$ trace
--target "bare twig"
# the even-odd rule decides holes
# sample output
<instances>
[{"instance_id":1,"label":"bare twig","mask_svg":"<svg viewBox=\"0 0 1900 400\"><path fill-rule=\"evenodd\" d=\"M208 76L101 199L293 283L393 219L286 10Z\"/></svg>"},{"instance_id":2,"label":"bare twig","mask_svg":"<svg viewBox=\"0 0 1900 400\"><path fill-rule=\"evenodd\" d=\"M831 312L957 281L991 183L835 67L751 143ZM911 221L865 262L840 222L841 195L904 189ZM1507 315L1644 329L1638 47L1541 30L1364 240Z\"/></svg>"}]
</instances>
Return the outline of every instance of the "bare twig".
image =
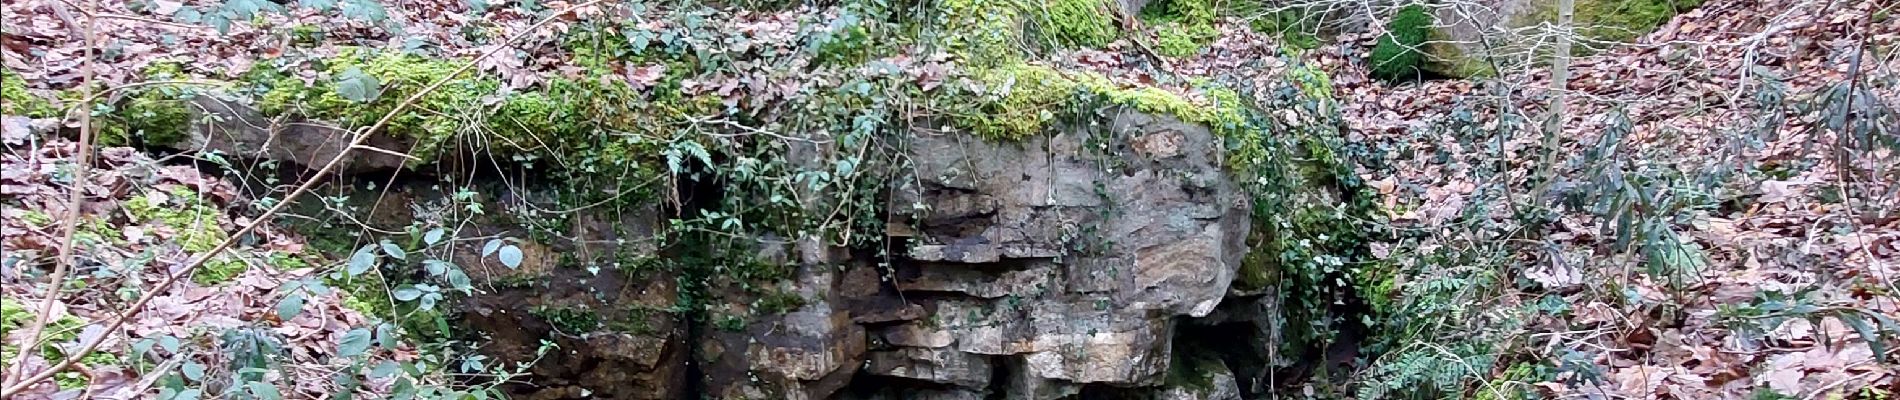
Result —
<instances>
[{"instance_id":1,"label":"bare twig","mask_svg":"<svg viewBox=\"0 0 1900 400\"><path fill-rule=\"evenodd\" d=\"M52 317L52 312L68 272L74 267L74 241L84 206L93 128L91 121L90 104L94 99L92 84L96 72L94 68L97 57L87 56L82 62L81 90L87 97L81 104L79 140L75 151L72 183L69 188L66 212L62 224L62 234L55 267L47 282L47 287L34 320L28 325L25 343L36 344L42 339L44 329ZM22 348L12 362L14 369L4 381L10 383L20 378L26 370L24 360L32 353L42 348L37 345L31 348ZM88 48L97 48L96 22L88 18L83 36ZM21 390L37 381L27 378L16 384ZM87 2L88 14L97 9L97 0ZM6 390L0 397L5 397L18 390ZM76 357L69 357L66 363L70 364Z\"/></svg>"},{"instance_id":2,"label":"bare twig","mask_svg":"<svg viewBox=\"0 0 1900 400\"><path fill-rule=\"evenodd\" d=\"M188 276L215 256L233 246L238 240L264 223L292 203L294 199L310 190L327 174L335 169L350 154L350 150L362 145L373 134L386 126L402 112L425 96L470 70L481 60L509 47L529 34L579 9L595 5L605 0L594 0L560 10L513 36L502 44L466 62L459 68L413 94L388 112L373 125L360 131L345 148L283 199L235 232L215 247L196 258L189 265L177 270L143 294L107 326L104 334L90 340L59 363L0 389L0 398L8 398L75 365L81 359L95 351L127 322L137 315L151 301L184 276Z\"/></svg>"}]
</instances>

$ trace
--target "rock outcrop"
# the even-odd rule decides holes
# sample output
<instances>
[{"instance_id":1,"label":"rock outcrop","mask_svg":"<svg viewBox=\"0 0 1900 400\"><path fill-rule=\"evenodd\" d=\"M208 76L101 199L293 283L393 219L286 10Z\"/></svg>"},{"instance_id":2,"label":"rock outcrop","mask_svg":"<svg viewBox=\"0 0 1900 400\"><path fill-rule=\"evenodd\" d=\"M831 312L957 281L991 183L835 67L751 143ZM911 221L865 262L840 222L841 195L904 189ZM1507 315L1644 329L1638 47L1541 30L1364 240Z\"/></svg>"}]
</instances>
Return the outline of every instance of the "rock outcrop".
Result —
<instances>
[{"instance_id":1,"label":"rock outcrop","mask_svg":"<svg viewBox=\"0 0 1900 400\"><path fill-rule=\"evenodd\" d=\"M898 251L873 259L860 250L825 245L817 237L758 237L756 255L716 269L765 268L784 272L764 281L711 280L701 299L712 312L694 318L677 311L686 278L666 263L697 262L656 245L666 213L659 204L569 215L568 232L530 236L499 216L477 219L460 236L511 237L524 255L519 267L505 269L481 253L481 242L456 245L454 261L467 269L483 293L455 303L455 321L481 338L482 348L499 362L538 361L515 393L531 399L590 398L653 399L700 397L731 399L1058 399L1062 398L1235 399L1241 394L1235 372L1218 357L1201 354L1187 367L1178 347L1186 325L1198 319L1242 320L1224 300L1257 294L1230 290L1247 250L1251 202L1223 164L1221 139L1207 127L1149 113L1115 109L1093 124L1070 126L1017 142L990 142L959 134L916 134L908 137L909 168L890 176L888 207L890 214L888 240ZM310 166L318 163L285 156L340 146L340 134L317 139L299 128L268 130L240 114L204 131L233 133L198 138L194 145ZM401 214L451 196L420 182L351 196L359 207ZM490 209L518 208L546 197L526 189L495 188L505 195L483 200ZM394 168L390 160L364 159L351 163L346 172ZM369 216L394 231L419 215Z\"/></svg>"},{"instance_id":2,"label":"rock outcrop","mask_svg":"<svg viewBox=\"0 0 1900 400\"><path fill-rule=\"evenodd\" d=\"M1160 385L1168 370L1176 318L1206 316L1221 302L1246 250L1243 242L1249 226L1247 199L1218 163L1220 147L1207 128L1148 114L1121 111L1097 128L1076 128L1018 143L989 143L951 136L917 136L912 144L915 167L916 190L895 196L893 209L921 203L925 210L909 222L916 230L906 262L898 263L893 278L900 294L925 308L927 317L876 327L871 333L889 348L874 350L869 373L938 383L977 393L1001 392L1012 398L1043 399L1075 394L1086 384L1138 387ZM984 382L993 372L1006 376L1006 382Z\"/></svg>"}]
</instances>

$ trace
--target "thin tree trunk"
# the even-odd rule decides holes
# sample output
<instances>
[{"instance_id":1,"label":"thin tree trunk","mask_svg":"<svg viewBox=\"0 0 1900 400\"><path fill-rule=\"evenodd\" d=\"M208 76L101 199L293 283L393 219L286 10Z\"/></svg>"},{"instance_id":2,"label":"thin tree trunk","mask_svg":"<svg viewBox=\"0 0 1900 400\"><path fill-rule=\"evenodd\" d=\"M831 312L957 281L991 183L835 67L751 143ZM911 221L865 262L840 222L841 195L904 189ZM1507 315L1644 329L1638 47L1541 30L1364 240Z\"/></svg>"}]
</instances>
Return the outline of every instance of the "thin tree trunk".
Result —
<instances>
[{"instance_id":1,"label":"thin tree trunk","mask_svg":"<svg viewBox=\"0 0 1900 400\"><path fill-rule=\"evenodd\" d=\"M1553 183L1555 166L1559 149L1559 139L1566 117L1567 82L1570 76L1568 69L1570 62L1573 33L1572 25L1576 0L1558 0L1557 27L1562 30L1557 36L1557 40L1552 56L1550 68L1551 73L1550 90L1552 95L1548 109L1549 114L1542 127L1544 153L1539 178L1545 180L1537 185L1537 190L1533 197L1533 201L1543 200L1546 191Z\"/></svg>"}]
</instances>

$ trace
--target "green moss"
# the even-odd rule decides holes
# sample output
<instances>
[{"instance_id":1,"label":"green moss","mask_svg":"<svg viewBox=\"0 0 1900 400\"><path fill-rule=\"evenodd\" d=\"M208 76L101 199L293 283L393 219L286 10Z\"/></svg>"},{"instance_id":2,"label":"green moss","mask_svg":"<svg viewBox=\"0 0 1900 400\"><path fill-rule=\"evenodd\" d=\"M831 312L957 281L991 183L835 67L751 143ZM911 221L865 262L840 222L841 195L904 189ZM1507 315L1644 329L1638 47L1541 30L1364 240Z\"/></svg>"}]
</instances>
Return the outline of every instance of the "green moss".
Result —
<instances>
[{"instance_id":1,"label":"green moss","mask_svg":"<svg viewBox=\"0 0 1900 400\"><path fill-rule=\"evenodd\" d=\"M12 332L23 327L32 320L35 314L29 310L23 301L16 299L6 299L6 301L0 301L0 333Z\"/></svg>"},{"instance_id":2,"label":"green moss","mask_svg":"<svg viewBox=\"0 0 1900 400\"><path fill-rule=\"evenodd\" d=\"M1363 300L1375 315L1386 315L1396 310L1393 301L1399 297L1401 289L1398 279L1399 273L1397 266L1386 262L1378 262L1364 268L1359 268L1353 276L1359 297Z\"/></svg>"},{"instance_id":3,"label":"green moss","mask_svg":"<svg viewBox=\"0 0 1900 400\"><path fill-rule=\"evenodd\" d=\"M717 329L728 332L743 332L747 326L747 322L744 317L737 315L726 314L724 315L717 315L713 316L714 325Z\"/></svg>"},{"instance_id":4,"label":"green moss","mask_svg":"<svg viewBox=\"0 0 1900 400\"><path fill-rule=\"evenodd\" d=\"M628 309L623 320L606 322L607 328L611 330L636 335L651 335L659 332L654 326L651 319L667 317L665 311L645 306L636 305Z\"/></svg>"},{"instance_id":5,"label":"green moss","mask_svg":"<svg viewBox=\"0 0 1900 400\"><path fill-rule=\"evenodd\" d=\"M1658 26L1666 23L1677 14L1700 5L1703 0L1581 0L1576 2L1574 20L1584 35L1602 40L1617 41L1629 41L1654 30ZM1550 20L1555 20L1555 9L1549 10Z\"/></svg>"},{"instance_id":6,"label":"green moss","mask_svg":"<svg viewBox=\"0 0 1900 400\"><path fill-rule=\"evenodd\" d=\"M525 274L519 274L515 275L506 275L493 278L490 283L499 288L525 288L532 287L541 282L542 277Z\"/></svg>"},{"instance_id":7,"label":"green moss","mask_svg":"<svg viewBox=\"0 0 1900 400\"><path fill-rule=\"evenodd\" d=\"M571 334L579 334L593 331L601 327L600 316L592 311L576 307L562 307L538 306L531 309L530 313L564 333Z\"/></svg>"},{"instance_id":8,"label":"green moss","mask_svg":"<svg viewBox=\"0 0 1900 400\"><path fill-rule=\"evenodd\" d=\"M781 314L798 309L806 304L805 299L795 292L789 291L775 291L761 297L754 302L754 309L763 314Z\"/></svg>"},{"instance_id":9,"label":"green moss","mask_svg":"<svg viewBox=\"0 0 1900 400\"><path fill-rule=\"evenodd\" d=\"M321 27L313 24L300 24L294 26L289 30L291 43L302 46L314 46L320 44L326 34Z\"/></svg>"},{"instance_id":10,"label":"green moss","mask_svg":"<svg viewBox=\"0 0 1900 400\"><path fill-rule=\"evenodd\" d=\"M953 124L986 139L1006 141L1018 140L1042 132L1045 125L1054 120L1060 110L1078 98L1082 84L1060 71L1046 67L1021 64L1015 64L996 68L976 71L975 78L991 91L973 112L953 116Z\"/></svg>"},{"instance_id":11,"label":"green moss","mask_svg":"<svg viewBox=\"0 0 1900 400\"><path fill-rule=\"evenodd\" d=\"M1386 25L1386 33L1380 36L1368 60L1374 75L1383 79L1394 80L1416 76L1423 62L1422 47L1431 33L1433 18L1423 5L1413 4L1401 9Z\"/></svg>"},{"instance_id":12,"label":"green moss","mask_svg":"<svg viewBox=\"0 0 1900 400\"><path fill-rule=\"evenodd\" d=\"M0 114L23 116L34 118L60 117L60 109L53 102L33 94L28 90L25 82L18 74L7 68L0 68Z\"/></svg>"},{"instance_id":13,"label":"green moss","mask_svg":"<svg viewBox=\"0 0 1900 400\"><path fill-rule=\"evenodd\" d=\"M372 125L404 101L441 78L449 80L394 116L381 132L416 143L409 154L422 161L409 163L410 168L422 166L455 149L478 149L502 158L529 163L556 158L583 173L600 170L629 170L628 165L651 163L659 144L632 141L631 135L610 135L605 132L651 132L671 126L685 112L703 112L705 102L700 98L661 101L669 94L677 99L678 85L693 69L681 60L668 61L665 80L649 90L651 97L613 77L608 69L591 69L588 77L548 81L546 90L505 94L499 79L470 72L454 75L464 61L435 59L409 54L347 49L320 70L331 77L308 86L301 79L275 72L257 72L249 78L267 88L260 97L259 106L266 114L327 121L355 129ZM343 96L341 79L357 71L375 81L378 93L367 101L357 102ZM578 48L598 50L603 58L622 52L590 46ZM594 59L583 55L576 62Z\"/></svg>"},{"instance_id":14,"label":"green moss","mask_svg":"<svg viewBox=\"0 0 1900 400\"><path fill-rule=\"evenodd\" d=\"M280 270L288 271L306 268L310 268L311 264L298 254L276 251L272 251L268 253L266 262L273 267Z\"/></svg>"},{"instance_id":15,"label":"green moss","mask_svg":"<svg viewBox=\"0 0 1900 400\"><path fill-rule=\"evenodd\" d=\"M943 23L938 25L943 35L940 39L942 45L953 54L960 55L971 67L982 68L1010 64L1021 60L1023 41L1019 34L1022 30L1021 11L1027 8L1025 0L945 0L940 4Z\"/></svg>"},{"instance_id":16,"label":"green moss","mask_svg":"<svg viewBox=\"0 0 1900 400\"><path fill-rule=\"evenodd\" d=\"M933 24L925 35L947 50L963 59L964 64L978 70L1021 63L1026 53L1039 47L1101 47L1111 42L1120 34L1109 8L1115 6L1106 0L1056 0L1052 2L1036 2L1028 0L946 0L939 5L939 23Z\"/></svg>"},{"instance_id":17,"label":"green moss","mask_svg":"<svg viewBox=\"0 0 1900 400\"><path fill-rule=\"evenodd\" d=\"M50 362L57 362L66 359L65 352L60 346L78 339L79 332L88 322L71 315L65 315L47 324L42 331L46 345L41 348L41 354ZM0 300L0 334L10 334L19 329L23 329L34 320L37 313L32 307L37 307L37 303L29 303L18 299L6 298ZM79 364L87 366L116 365L120 363L119 356L103 350L89 354L80 360ZM53 378L61 390L84 387L89 381L85 376L75 373L63 373ZM12 361L19 353L19 347L9 343L0 348L0 364Z\"/></svg>"},{"instance_id":18,"label":"green moss","mask_svg":"<svg viewBox=\"0 0 1900 400\"><path fill-rule=\"evenodd\" d=\"M1167 23L1157 27L1157 39L1155 47L1155 51L1161 55L1171 57L1181 58L1194 56L1218 35L1211 25L1196 25L1176 23Z\"/></svg>"},{"instance_id":19,"label":"green moss","mask_svg":"<svg viewBox=\"0 0 1900 400\"><path fill-rule=\"evenodd\" d=\"M139 196L134 196L124 204L134 223L154 222L176 230L178 235L175 239L185 250L193 252L208 252L229 236L218 224L217 219L220 214L209 202L187 188L180 186L164 192L149 191Z\"/></svg>"},{"instance_id":20,"label":"green moss","mask_svg":"<svg viewBox=\"0 0 1900 400\"><path fill-rule=\"evenodd\" d=\"M1203 90L1211 102L1207 104L1196 103L1173 93L1153 87L1127 88L1117 87L1105 78L1091 73L1070 73L1038 65L1016 64L976 71L975 78L993 93L978 100L972 112L953 115L950 123L986 139L1008 141L1017 140L1041 133L1062 114L1072 112L1070 108L1092 99L1104 100L1106 104L1130 107L1143 112L1173 116L1186 122L1207 124L1218 130L1238 124L1241 118L1239 95L1229 90L1216 88Z\"/></svg>"},{"instance_id":21,"label":"green moss","mask_svg":"<svg viewBox=\"0 0 1900 400\"><path fill-rule=\"evenodd\" d=\"M1102 0L1053 0L1044 4L1043 12L1037 14L1036 25L1038 36L1051 45L1059 47L1102 47L1113 41L1118 36L1118 30L1111 11L1113 4Z\"/></svg>"},{"instance_id":22,"label":"green moss","mask_svg":"<svg viewBox=\"0 0 1900 400\"><path fill-rule=\"evenodd\" d=\"M368 315L384 318L389 318L395 316L393 301L390 297L389 286L380 274L370 273L346 277L339 272L325 277L325 284L338 289L343 296L342 305L346 308Z\"/></svg>"},{"instance_id":23,"label":"green moss","mask_svg":"<svg viewBox=\"0 0 1900 400\"><path fill-rule=\"evenodd\" d=\"M95 246L124 244L123 234L106 219L96 216L84 216L78 225L74 236L77 243L86 246Z\"/></svg>"},{"instance_id":24,"label":"green moss","mask_svg":"<svg viewBox=\"0 0 1900 400\"><path fill-rule=\"evenodd\" d=\"M1142 17L1155 27L1157 38L1154 50L1164 56L1175 57L1191 57L1218 37L1218 31L1213 25L1216 17L1214 4L1209 0L1162 0L1148 5L1141 12Z\"/></svg>"},{"instance_id":25,"label":"green moss","mask_svg":"<svg viewBox=\"0 0 1900 400\"><path fill-rule=\"evenodd\" d=\"M129 98L117 116L123 120L126 131L120 135L101 135L103 145L122 145L131 143L107 143L104 138L118 137L120 141L129 142L129 138L136 138L146 144L165 145L181 143L188 139L187 135L191 125L191 112L188 108L190 95L171 88L160 88L141 92Z\"/></svg>"},{"instance_id":26,"label":"green moss","mask_svg":"<svg viewBox=\"0 0 1900 400\"><path fill-rule=\"evenodd\" d=\"M1270 238L1268 227L1261 225L1262 219L1256 218L1254 227L1250 230L1248 240L1250 251L1243 257L1241 265L1232 284L1233 290L1244 292L1258 292L1275 286L1278 269L1276 260L1277 256L1267 245Z\"/></svg>"},{"instance_id":27,"label":"green moss","mask_svg":"<svg viewBox=\"0 0 1900 400\"><path fill-rule=\"evenodd\" d=\"M51 226L53 219L51 216L40 210L23 210L21 217L24 221L33 226L40 227L46 227Z\"/></svg>"},{"instance_id":28,"label":"green moss","mask_svg":"<svg viewBox=\"0 0 1900 400\"><path fill-rule=\"evenodd\" d=\"M840 21L834 22L830 29L814 37L812 43L814 50L814 62L823 65L855 65L863 62L870 55L870 35L865 25L858 23L855 14L846 14Z\"/></svg>"},{"instance_id":29,"label":"green moss","mask_svg":"<svg viewBox=\"0 0 1900 400\"><path fill-rule=\"evenodd\" d=\"M442 145L470 127L468 119L449 116L479 115L491 106L482 103L482 97L499 92L500 83L491 79L480 79L466 73L457 76L460 63L392 52L377 53L361 49L346 49L320 69L331 78L306 86L300 78L284 76L268 84L272 88L261 97L259 106L266 114L285 115L328 121L354 128L371 126L406 100L439 79L452 79L439 88L424 95L408 109L396 114L384 130L392 136L411 139L417 142L413 155L424 160L431 160L442 151ZM344 96L341 81L354 70L374 79L378 91L367 102L356 102Z\"/></svg>"},{"instance_id":30,"label":"green moss","mask_svg":"<svg viewBox=\"0 0 1900 400\"><path fill-rule=\"evenodd\" d=\"M138 144L157 145L172 145L187 141L192 121L191 100L198 94L190 87L161 85L136 89L117 103L114 113L95 119L98 129L96 143L107 146L125 146ZM152 80L166 80L185 79L182 66L175 63L154 63L143 72L144 78Z\"/></svg>"},{"instance_id":31,"label":"green moss","mask_svg":"<svg viewBox=\"0 0 1900 400\"><path fill-rule=\"evenodd\" d=\"M229 237L228 233L218 224L218 217L222 214L210 202L194 192L181 186L166 192L150 191L132 198L125 203L125 208L131 217L134 224L153 223L172 229L177 235L172 239L188 252L199 255L209 252ZM192 280L202 285L215 285L230 281L248 268L248 263L227 254L220 254L195 271Z\"/></svg>"},{"instance_id":32,"label":"green moss","mask_svg":"<svg viewBox=\"0 0 1900 400\"><path fill-rule=\"evenodd\" d=\"M1627 42L1653 31L1658 27L1666 23L1676 15L1701 5L1705 0L1578 0L1574 5L1573 24L1580 34L1588 40ZM1511 22L1511 26L1527 26L1544 23L1555 23L1557 19L1556 2L1541 2L1534 11ZM1573 52L1587 53L1588 49L1573 46Z\"/></svg>"}]
</instances>

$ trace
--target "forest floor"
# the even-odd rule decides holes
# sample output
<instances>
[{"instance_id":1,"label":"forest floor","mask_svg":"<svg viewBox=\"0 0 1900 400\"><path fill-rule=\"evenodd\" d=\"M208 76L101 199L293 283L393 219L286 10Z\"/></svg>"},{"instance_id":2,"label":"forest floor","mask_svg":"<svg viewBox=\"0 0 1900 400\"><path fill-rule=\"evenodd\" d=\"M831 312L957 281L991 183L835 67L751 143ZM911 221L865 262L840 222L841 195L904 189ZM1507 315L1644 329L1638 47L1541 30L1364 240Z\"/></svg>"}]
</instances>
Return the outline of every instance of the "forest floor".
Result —
<instances>
[{"instance_id":1,"label":"forest floor","mask_svg":"<svg viewBox=\"0 0 1900 400\"><path fill-rule=\"evenodd\" d=\"M1124 39L1104 49L1060 51L1041 62L1102 73L1128 85L1184 86L1189 77L1234 84L1285 79L1300 65L1325 72L1354 144L1371 150L1358 175L1380 196L1384 217L1370 223L1396 234L1370 246L1397 289L1380 300L1396 310L1428 309L1448 317L1414 326L1380 357L1361 359L1355 380L1371 387L1404 381L1401 354L1449 353L1454 341L1503 343L1484 366L1457 369L1455 379L1475 377L1474 393L1500 393L1514 384L1553 398L1887 398L1899 392L1900 316L1900 141L1900 24L1889 17L1895 6L1877 1L1710 1L1630 44L1611 45L1572 59L1560 132L1541 132L1553 93L1547 71L1531 66L1487 78L1394 83L1371 78L1363 60L1374 35L1342 34L1309 51L1288 52L1276 38L1224 19L1218 37L1199 55L1156 63ZM478 65L520 89L572 72L558 49L563 22L544 32L529 29L536 17L512 7L473 8L463 0L407 0L398 8L363 0L309 1L280 13L256 13L276 4L259 0L97 1L97 10L58 0L7 1L0 19L5 66L37 96L88 81L110 88L145 81L155 63L186 64L188 81L241 78L258 66L291 69L338 54L339 46L426 47L445 57L474 57L499 45L470 37L503 38L526 32L526 41ZM230 260L248 266L216 281L186 280L151 300L151 310L126 325L132 339L108 341L103 356L26 393L126 399L151 390L168 369L205 380L201 356L178 351L187 330L269 325L298 364L272 377L291 392L318 397L331 389L326 358L341 343L369 340L361 316L330 290L308 290L317 260L301 260L302 239L265 225ZM228 182L121 147L92 152L77 238L86 282L53 304L46 350L21 359L30 372L99 332L100 324L197 251L196 242L244 227L249 198ZM0 245L6 252L4 321L9 344L39 312L41 288L17 283L26 260L46 260L59 252L77 145L39 137L48 121L6 115L0 195L23 206L0 212ZM720 22L766 46L791 47L807 8L774 13L746 12ZM689 85L738 97L797 91L743 71ZM944 79L941 59L922 57L895 62L919 79ZM650 83L660 72L654 66L621 65L628 83ZM116 359L160 352L160 365L128 367ZM91 64L86 36L101 44L103 62ZM319 33L315 46L294 47L304 29ZM72 21L83 14L99 17L91 33ZM400 37L381 27L389 21L402 21Z\"/></svg>"},{"instance_id":2,"label":"forest floor","mask_svg":"<svg viewBox=\"0 0 1900 400\"><path fill-rule=\"evenodd\" d=\"M1514 341L1526 357L1597 365L1599 370L1565 369L1549 382L1527 382L1552 397L1633 398L1854 398L1879 398L1871 384L1891 395L1896 385L1894 319L1900 312L1900 179L1896 179L1895 106L1900 104L1900 24L1886 18L1892 3L1769 1L1709 1L1632 44L1616 46L1572 60L1561 132L1537 134L1552 97L1548 72L1534 67L1488 80L1438 80L1394 86L1369 78L1352 53L1372 42L1349 43L1306 57L1329 71L1356 142L1386 150L1380 168L1360 172L1381 195L1393 228L1423 233L1410 239L1374 245L1377 255L1430 254L1442 246L1481 252L1498 245L1519 268L1501 268L1503 289L1454 298L1484 305L1538 308L1515 331L1483 332L1505 323L1448 324L1445 332ZM1532 237L1514 205L1549 204L1546 234ZM1461 274L1455 270L1420 270L1402 278L1417 283ZM1585 385L1550 383L1601 373L1602 384ZM1851 89L1859 96L1854 106L1841 101ZM1500 362L1491 373L1501 377L1509 367Z\"/></svg>"}]
</instances>

